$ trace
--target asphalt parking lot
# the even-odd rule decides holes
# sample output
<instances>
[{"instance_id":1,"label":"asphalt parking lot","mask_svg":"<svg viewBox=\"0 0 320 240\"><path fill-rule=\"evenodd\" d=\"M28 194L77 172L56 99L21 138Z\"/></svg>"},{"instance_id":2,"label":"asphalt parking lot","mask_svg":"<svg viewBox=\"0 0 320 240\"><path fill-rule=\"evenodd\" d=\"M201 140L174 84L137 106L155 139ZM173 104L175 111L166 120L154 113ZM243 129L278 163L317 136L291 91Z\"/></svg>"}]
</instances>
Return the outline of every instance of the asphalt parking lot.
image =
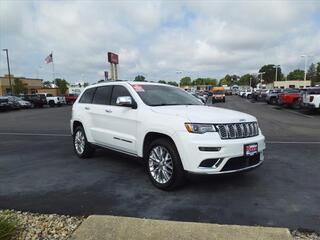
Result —
<instances>
[{"instance_id":1,"label":"asphalt parking lot","mask_svg":"<svg viewBox=\"0 0 320 240\"><path fill-rule=\"evenodd\" d=\"M139 160L105 150L99 150L93 159L79 160L73 152L72 140L69 134L69 121L72 107L36 109L7 112L0 113L0 209L5 208L36 212L78 215L104 214L187 221L208 222L226 224L275 226L288 227L292 229L306 229L320 232L320 114L308 115L293 110L281 109L262 103L252 103L236 96L228 97L226 103L215 104L215 106L231 108L255 115L258 119L267 142L267 149L265 153L265 163L254 171L239 175L223 176L192 176L186 186L174 192L164 192L152 186Z\"/></svg>"}]
</instances>

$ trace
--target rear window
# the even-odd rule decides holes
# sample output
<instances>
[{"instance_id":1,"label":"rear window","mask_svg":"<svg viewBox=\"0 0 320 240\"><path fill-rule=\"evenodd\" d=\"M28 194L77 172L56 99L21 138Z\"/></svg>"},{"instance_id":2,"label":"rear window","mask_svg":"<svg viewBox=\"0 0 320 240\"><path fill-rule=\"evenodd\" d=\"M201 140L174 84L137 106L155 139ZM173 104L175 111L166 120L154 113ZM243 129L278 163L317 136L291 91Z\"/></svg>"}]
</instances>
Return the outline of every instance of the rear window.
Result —
<instances>
[{"instance_id":1,"label":"rear window","mask_svg":"<svg viewBox=\"0 0 320 240\"><path fill-rule=\"evenodd\" d=\"M81 100L80 98L79 103L92 103L92 98L93 100L94 93L96 89L97 88L90 88L86 90L81 97Z\"/></svg>"},{"instance_id":2,"label":"rear window","mask_svg":"<svg viewBox=\"0 0 320 240\"><path fill-rule=\"evenodd\" d=\"M319 95L320 93L320 88L316 88L318 89L307 89L307 94L315 95Z\"/></svg>"},{"instance_id":3,"label":"rear window","mask_svg":"<svg viewBox=\"0 0 320 240\"><path fill-rule=\"evenodd\" d=\"M112 88L112 86L101 86L103 87L98 87L96 91L95 92L93 99L93 104L99 104L110 105L110 100Z\"/></svg>"}]
</instances>

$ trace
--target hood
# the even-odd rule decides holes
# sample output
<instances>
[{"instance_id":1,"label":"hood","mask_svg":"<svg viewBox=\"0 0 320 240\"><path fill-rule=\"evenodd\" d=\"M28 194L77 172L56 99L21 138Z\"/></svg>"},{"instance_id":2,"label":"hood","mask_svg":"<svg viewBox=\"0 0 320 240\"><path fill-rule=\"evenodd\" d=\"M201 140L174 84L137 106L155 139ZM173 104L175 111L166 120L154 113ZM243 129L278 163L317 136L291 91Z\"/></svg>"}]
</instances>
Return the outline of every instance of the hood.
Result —
<instances>
[{"instance_id":1,"label":"hood","mask_svg":"<svg viewBox=\"0 0 320 240\"><path fill-rule=\"evenodd\" d=\"M20 104L29 104L29 102L27 101L22 100L18 101Z\"/></svg>"},{"instance_id":2,"label":"hood","mask_svg":"<svg viewBox=\"0 0 320 240\"><path fill-rule=\"evenodd\" d=\"M191 122L196 123L230 123L245 122L249 122L256 121L256 118L248 114L232 110L222 108L206 106L199 105L195 106L187 105L181 105L179 106L164 106L152 107L152 111L162 114L179 116L184 118Z\"/></svg>"}]
</instances>

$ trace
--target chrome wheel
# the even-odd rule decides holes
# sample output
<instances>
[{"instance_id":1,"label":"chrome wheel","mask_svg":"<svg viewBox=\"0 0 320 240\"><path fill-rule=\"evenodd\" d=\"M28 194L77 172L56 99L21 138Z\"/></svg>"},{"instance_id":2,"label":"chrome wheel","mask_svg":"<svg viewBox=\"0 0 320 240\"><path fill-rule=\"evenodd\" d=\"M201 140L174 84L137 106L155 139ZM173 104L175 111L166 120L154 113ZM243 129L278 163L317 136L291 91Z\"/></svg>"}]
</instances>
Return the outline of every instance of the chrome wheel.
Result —
<instances>
[{"instance_id":1,"label":"chrome wheel","mask_svg":"<svg viewBox=\"0 0 320 240\"><path fill-rule=\"evenodd\" d=\"M85 137L83 132L81 131L77 131L76 133L74 142L75 148L78 154L80 155L84 152L85 144Z\"/></svg>"},{"instance_id":2,"label":"chrome wheel","mask_svg":"<svg viewBox=\"0 0 320 240\"><path fill-rule=\"evenodd\" d=\"M170 181L173 175L173 161L171 156L169 152L165 147L160 146L156 146L150 151L149 158L149 170L152 177L155 181L161 184L165 184Z\"/></svg>"}]
</instances>

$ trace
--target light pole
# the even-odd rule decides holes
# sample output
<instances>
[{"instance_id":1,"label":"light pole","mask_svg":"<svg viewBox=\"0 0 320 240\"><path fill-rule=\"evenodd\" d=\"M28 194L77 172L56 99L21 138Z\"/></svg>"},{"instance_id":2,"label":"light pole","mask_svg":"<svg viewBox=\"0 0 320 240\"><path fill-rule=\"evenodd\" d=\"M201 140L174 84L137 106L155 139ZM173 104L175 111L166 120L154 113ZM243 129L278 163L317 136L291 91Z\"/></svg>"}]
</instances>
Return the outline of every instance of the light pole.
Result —
<instances>
[{"instance_id":1,"label":"light pole","mask_svg":"<svg viewBox=\"0 0 320 240\"><path fill-rule=\"evenodd\" d=\"M277 81L277 75L278 69L280 66L281 65L276 65L272 67L276 69L275 76L275 81Z\"/></svg>"},{"instance_id":2,"label":"light pole","mask_svg":"<svg viewBox=\"0 0 320 240\"><path fill-rule=\"evenodd\" d=\"M183 72L184 71L178 70L176 72L177 75L181 75ZM178 85L180 88L180 82L179 80Z\"/></svg>"},{"instance_id":3,"label":"light pole","mask_svg":"<svg viewBox=\"0 0 320 240\"><path fill-rule=\"evenodd\" d=\"M260 79L261 84L262 82L263 78L262 80L263 74L265 74L265 72L259 72L258 75L261 75L261 81Z\"/></svg>"},{"instance_id":4,"label":"light pole","mask_svg":"<svg viewBox=\"0 0 320 240\"><path fill-rule=\"evenodd\" d=\"M9 58L8 49L4 49L2 50L6 52L7 63L8 71L9 76L8 74L9 79L10 91L10 95L12 95L12 89L11 76L10 69Z\"/></svg>"},{"instance_id":5,"label":"light pole","mask_svg":"<svg viewBox=\"0 0 320 240\"><path fill-rule=\"evenodd\" d=\"M308 57L311 57L311 55L301 55L301 57L303 57L305 61L304 74L304 85L306 88L306 81L307 69L307 65Z\"/></svg>"}]
</instances>

